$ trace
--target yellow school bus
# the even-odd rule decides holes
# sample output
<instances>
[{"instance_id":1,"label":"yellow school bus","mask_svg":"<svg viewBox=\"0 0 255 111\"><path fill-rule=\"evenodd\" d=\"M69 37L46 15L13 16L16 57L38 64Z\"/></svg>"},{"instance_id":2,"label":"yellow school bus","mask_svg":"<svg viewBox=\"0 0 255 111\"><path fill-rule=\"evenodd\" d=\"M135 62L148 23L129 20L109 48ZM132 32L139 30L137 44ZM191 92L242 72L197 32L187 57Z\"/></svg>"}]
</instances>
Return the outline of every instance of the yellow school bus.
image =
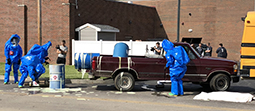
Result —
<instances>
[{"instance_id":1,"label":"yellow school bus","mask_svg":"<svg viewBox=\"0 0 255 111\"><path fill-rule=\"evenodd\" d=\"M255 80L255 11L251 11L247 13L247 17L245 19L243 35L242 40L241 49L240 53L241 52L240 69L240 76L243 78L254 78Z\"/></svg>"}]
</instances>

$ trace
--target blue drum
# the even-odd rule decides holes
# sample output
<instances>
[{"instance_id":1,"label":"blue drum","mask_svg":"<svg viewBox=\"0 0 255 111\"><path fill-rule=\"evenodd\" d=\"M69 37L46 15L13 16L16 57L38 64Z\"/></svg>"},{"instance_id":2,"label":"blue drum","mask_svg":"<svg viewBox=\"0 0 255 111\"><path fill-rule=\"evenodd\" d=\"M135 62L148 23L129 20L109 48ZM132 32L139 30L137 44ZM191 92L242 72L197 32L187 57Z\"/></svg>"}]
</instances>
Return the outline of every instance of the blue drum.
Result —
<instances>
[{"instance_id":1,"label":"blue drum","mask_svg":"<svg viewBox=\"0 0 255 111\"><path fill-rule=\"evenodd\" d=\"M128 57L129 47L126 43L121 43L123 42L115 44L114 48L113 57Z\"/></svg>"}]
</instances>

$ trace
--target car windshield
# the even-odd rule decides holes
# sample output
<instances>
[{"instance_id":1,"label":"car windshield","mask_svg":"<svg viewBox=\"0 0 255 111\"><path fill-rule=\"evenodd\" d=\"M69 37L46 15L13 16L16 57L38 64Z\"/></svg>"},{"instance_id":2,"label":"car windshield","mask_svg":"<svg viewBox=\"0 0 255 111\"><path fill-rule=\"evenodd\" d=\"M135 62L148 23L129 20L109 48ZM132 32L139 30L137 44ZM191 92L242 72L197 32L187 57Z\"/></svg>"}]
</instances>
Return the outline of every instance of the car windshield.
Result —
<instances>
[{"instance_id":1,"label":"car windshield","mask_svg":"<svg viewBox=\"0 0 255 111\"><path fill-rule=\"evenodd\" d=\"M181 45L185 50L189 56L190 59L196 59L196 57L194 53L193 52L197 53L195 54L198 55L200 57L201 57L194 48L190 46L189 48L187 45ZM162 54L164 57L166 53L163 49L163 54ZM179 45L174 45L177 46ZM191 47L191 48L190 49L190 47ZM192 50L194 51L191 51Z\"/></svg>"},{"instance_id":2,"label":"car windshield","mask_svg":"<svg viewBox=\"0 0 255 111\"><path fill-rule=\"evenodd\" d=\"M195 51L196 55L197 55L201 58L200 54L198 54L198 53L194 48L190 46L194 53Z\"/></svg>"}]
</instances>

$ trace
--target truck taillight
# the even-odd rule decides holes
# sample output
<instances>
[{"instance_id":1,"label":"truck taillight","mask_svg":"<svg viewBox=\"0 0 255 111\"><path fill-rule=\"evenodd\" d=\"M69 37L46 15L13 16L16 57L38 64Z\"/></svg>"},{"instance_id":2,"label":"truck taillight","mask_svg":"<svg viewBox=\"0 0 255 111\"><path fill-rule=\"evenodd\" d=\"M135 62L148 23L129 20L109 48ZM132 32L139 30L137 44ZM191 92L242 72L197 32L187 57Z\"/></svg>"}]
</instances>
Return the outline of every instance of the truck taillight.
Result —
<instances>
[{"instance_id":1,"label":"truck taillight","mask_svg":"<svg viewBox=\"0 0 255 111\"><path fill-rule=\"evenodd\" d=\"M96 69L96 61L94 60L92 60L92 70Z\"/></svg>"}]
</instances>

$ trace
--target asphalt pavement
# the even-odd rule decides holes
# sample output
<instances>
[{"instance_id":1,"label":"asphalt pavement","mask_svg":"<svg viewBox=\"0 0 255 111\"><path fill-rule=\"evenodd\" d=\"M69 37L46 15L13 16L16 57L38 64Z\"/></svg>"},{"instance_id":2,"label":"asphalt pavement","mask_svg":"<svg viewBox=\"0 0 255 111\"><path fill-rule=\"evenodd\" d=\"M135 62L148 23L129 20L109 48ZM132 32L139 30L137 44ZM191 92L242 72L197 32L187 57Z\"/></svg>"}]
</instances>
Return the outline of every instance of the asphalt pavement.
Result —
<instances>
[{"instance_id":1,"label":"asphalt pavement","mask_svg":"<svg viewBox=\"0 0 255 111\"><path fill-rule=\"evenodd\" d=\"M149 88L155 88L156 81L137 81L133 91L127 92L123 92L117 91L114 87L113 80L93 80L75 79L67 80L66 84L66 88L62 90L50 90L47 85L40 87L30 87L27 85L23 88L18 88L18 84L12 84L13 78L14 77L10 77L12 83L7 85L0 84L0 106L0 110L9 110L32 111L36 110L39 111L50 110L59 111L82 110L91 110L100 111L104 110L119 111L126 111L130 110L143 111L153 111L157 110L162 111L167 110L184 111L182 110L197 111L250 111L255 109L255 101L247 103L240 103L217 101L207 101L193 100L194 96L202 92L210 92L206 89L204 89L199 85L188 83L184 83L184 96L178 97L170 97L166 96L170 91L170 85L165 85L165 87L160 89L156 89L161 93L156 94L150 91L143 88L145 85ZM236 92L249 93L254 94L255 90L255 80L241 80L240 82L232 84L228 91L231 92ZM4 81L0 79L0 83ZM30 82L29 78L27 82ZM4 76L0 76L2 78Z\"/></svg>"}]
</instances>

